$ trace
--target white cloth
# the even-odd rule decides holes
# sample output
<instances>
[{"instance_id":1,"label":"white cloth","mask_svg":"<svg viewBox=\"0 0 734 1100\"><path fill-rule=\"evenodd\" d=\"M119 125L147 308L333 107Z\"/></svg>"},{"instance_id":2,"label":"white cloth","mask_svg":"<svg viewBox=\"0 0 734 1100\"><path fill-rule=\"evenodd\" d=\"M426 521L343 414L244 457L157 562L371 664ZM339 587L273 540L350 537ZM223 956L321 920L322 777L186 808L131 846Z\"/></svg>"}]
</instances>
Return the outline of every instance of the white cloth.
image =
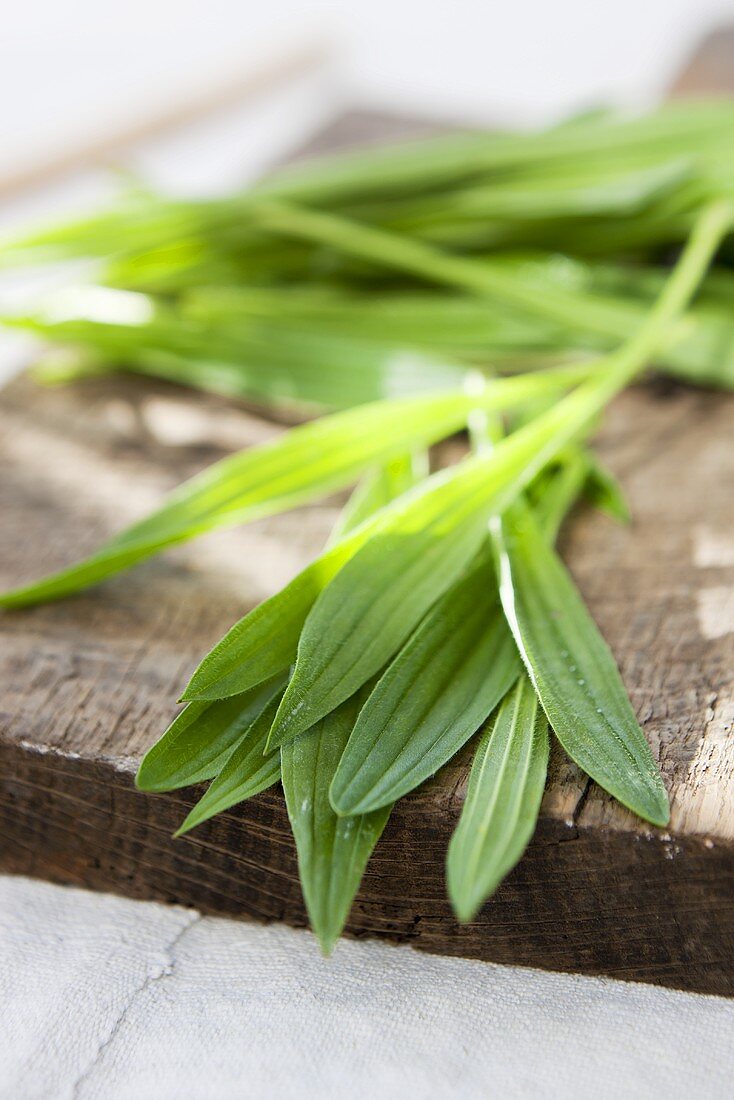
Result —
<instances>
[{"instance_id":1,"label":"white cloth","mask_svg":"<svg viewBox=\"0 0 734 1100\"><path fill-rule=\"evenodd\" d=\"M373 941L342 941L330 962L321 958L309 932L203 917L193 911L67 889L21 878L0 877L0 1095L3 1100L291 1100L365 1100L533 1098L649 1098L713 1100L730 1096L734 1059L734 1002L627 983L554 974L438 957Z\"/></svg>"}]
</instances>

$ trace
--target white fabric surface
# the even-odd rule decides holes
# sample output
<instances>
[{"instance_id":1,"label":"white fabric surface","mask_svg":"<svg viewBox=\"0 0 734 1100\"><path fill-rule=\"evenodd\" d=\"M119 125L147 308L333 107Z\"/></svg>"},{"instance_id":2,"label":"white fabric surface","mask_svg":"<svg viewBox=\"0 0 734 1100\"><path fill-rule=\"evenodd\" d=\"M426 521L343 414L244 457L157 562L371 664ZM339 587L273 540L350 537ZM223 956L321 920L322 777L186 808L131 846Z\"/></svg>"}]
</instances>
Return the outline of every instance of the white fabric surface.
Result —
<instances>
[{"instance_id":1,"label":"white fabric surface","mask_svg":"<svg viewBox=\"0 0 734 1100\"><path fill-rule=\"evenodd\" d=\"M112 129L139 110L189 97L195 89L244 69L276 43L306 35L333 43L335 75L348 98L444 116L546 121L569 110L608 101L641 102L663 88L697 37L732 16L732 0L617 0L611 5L584 0L515 0L510 5L477 0L427 3L423 0L271 0L263 5L237 0L129 0L112 6L91 0L36 0L23 4L4 4L0 49L0 174L89 136Z\"/></svg>"},{"instance_id":2,"label":"white fabric surface","mask_svg":"<svg viewBox=\"0 0 734 1100\"><path fill-rule=\"evenodd\" d=\"M734 1066L734 1002L625 983L552 974L432 956L371 941L340 943L331 961L322 960L309 932L202 917L194 911L92 894L20 878L0 877L0 1095L3 1100L265 1100L276 1099L363 1100L533 1098L651 1098L708 1100L729 1097Z\"/></svg>"}]
</instances>

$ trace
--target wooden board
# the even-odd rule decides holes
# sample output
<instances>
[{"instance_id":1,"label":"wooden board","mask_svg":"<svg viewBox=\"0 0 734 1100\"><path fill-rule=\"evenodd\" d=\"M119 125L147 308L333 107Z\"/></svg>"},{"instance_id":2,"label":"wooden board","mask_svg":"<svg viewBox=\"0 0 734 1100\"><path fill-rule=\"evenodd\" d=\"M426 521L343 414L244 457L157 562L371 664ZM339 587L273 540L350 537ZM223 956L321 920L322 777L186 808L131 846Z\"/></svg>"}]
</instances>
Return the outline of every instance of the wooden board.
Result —
<instances>
[{"instance_id":1,"label":"wooden board","mask_svg":"<svg viewBox=\"0 0 734 1100\"><path fill-rule=\"evenodd\" d=\"M444 853L464 798L469 751L396 808L367 872L348 927L353 934L380 934L437 952L733 994L734 984L734 575L734 397L659 383L623 394L608 413L598 447L631 497L636 523L626 530L597 515L577 514L565 535L563 552L620 664L631 698L665 776L674 814L669 832L646 828L593 785L557 750L536 835L523 861L471 925L457 926L445 898ZM269 791L175 842L170 834L201 792L149 797L134 790L137 760L170 720L180 688L198 660L238 616L293 575L323 543L339 505L333 501L235 531L208 537L69 601L0 617L0 869L194 906L208 912L305 924L293 846L280 790ZM157 503L170 487L219 456L269 437L280 428L230 403L139 379L120 378L46 391L21 378L0 393L0 585L16 583L72 561ZM327 143L385 131L383 122L355 116L327 135Z\"/></svg>"}]
</instances>

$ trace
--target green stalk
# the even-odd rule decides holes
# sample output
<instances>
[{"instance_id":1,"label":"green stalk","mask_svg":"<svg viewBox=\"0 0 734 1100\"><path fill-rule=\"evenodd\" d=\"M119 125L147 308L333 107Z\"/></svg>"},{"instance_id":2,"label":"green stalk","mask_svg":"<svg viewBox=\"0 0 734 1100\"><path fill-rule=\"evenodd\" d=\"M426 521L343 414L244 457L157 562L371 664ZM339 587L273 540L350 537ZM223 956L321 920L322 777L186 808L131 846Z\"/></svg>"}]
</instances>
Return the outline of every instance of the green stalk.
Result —
<instances>
[{"instance_id":1,"label":"green stalk","mask_svg":"<svg viewBox=\"0 0 734 1100\"><path fill-rule=\"evenodd\" d=\"M628 385L658 351L680 337L680 327L676 323L694 295L719 245L734 221L734 207L729 202L718 200L705 209L700 216L677 264L642 327L624 346L597 364L597 374L536 420L521 428L499 445L495 453L505 456L526 453L535 473L566 444L572 442L603 410L613 397Z\"/></svg>"},{"instance_id":2,"label":"green stalk","mask_svg":"<svg viewBox=\"0 0 734 1100\"><path fill-rule=\"evenodd\" d=\"M734 222L734 206L730 201L722 199L713 202L704 209L697 222L682 255L645 322L636 335L613 357L614 363L604 380L590 382L591 387L598 387L601 394L607 389L610 398L630 382L643 364L659 351L680 339L680 327L677 323L696 292L721 242Z\"/></svg>"},{"instance_id":3,"label":"green stalk","mask_svg":"<svg viewBox=\"0 0 734 1100\"><path fill-rule=\"evenodd\" d=\"M564 520L580 496L588 478L591 464L588 455L580 448L569 451L567 460L562 462L558 471L543 496L539 516L543 533L551 546L555 543Z\"/></svg>"},{"instance_id":4,"label":"green stalk","mask_svg":"<svg viewBox=\"0 0 734 1100\"><path fill-rule=\"evenodd\" d=\"M598 361L593 376L550 409L500 442L488 457L479 456L466 461L467 472L496 465L523 469L522 483L526 484L565 447L583 433L617 393L630 383L657 351L680 336L675 324L695 293L720 243L734 220L734 207L726 201L715 201L701 214L674 270L640 330L616 352ZM508 499L502 502L502 510L512 502Z\"/></svg>"},{"instance_id":5,"label":"green stalk","mask_svg":"<svg viewBox=\"0 0 734 1100\"><path fill-rule=\"evenodd\" d=\"M422 398L394 398L353 409L292 429L289 433L259 447L222 459L177 488L159 510L120 533L89 558L40 580L0 594L0 608L20 607L66 596L141 561L171 545L184 542L207 531L279 513L349 485L373 464L387 461L403 450L431 444L462 428L473 406L504 407L564 388L587 376L589 368L584 366L497 381L478 399L456 390Z\"/></svg>"},{"instance_id":6,"label":"green stalk","mask_svg":"<svg viewBox=\"0 0 734 1100\"><path fill-rule=\"evenodd\" d=\"M686 155L691 148L708 152L725 147L732 134L732 116L730 104L703 103L669 106L651 116L628 119L616 117L601 121L591 118L533 134L500 133L458 134L407 143L399 146L343 154L282 170L277 176L258 185L250 193L312 203L345 202L361 196L411 194L451 185L478 176L510 175L556 164L578 164L586 170L590 162L612 156L616 163L641 154L653 160Z\"/></svg>"},{"instance_id":7,"label":"green stalk","mask_svg":"<svg viewBox=\"0 0 734 1100\"><path fill-rule=\"evenodd\" d=\"M437 283L454 286L565 325L579 326L578 305L557 296L549 299L532 287L477 262L448 254L421 242L331 215L273 202L263 202L255 208L256 221L265 229L328 246L363 260L398 269ZM727 200L718 200L705 209L691 237L699 238L702 222L707 226L701 247L705 253L707 236L713 235L717 246L732 224L732 207ZM650 316L638 333L654 352L684 336L687 330L676 315L677 328L668 335L670 339L660 342L658 329L650 336ZM599 321L599 332L607 337L610 333L607 317ZM694 288L700 280L700 275L694 281ZM712 254L709 249L706 267ZM669 316L664 324L672 323Z\"/></svg>"}]
</instances>

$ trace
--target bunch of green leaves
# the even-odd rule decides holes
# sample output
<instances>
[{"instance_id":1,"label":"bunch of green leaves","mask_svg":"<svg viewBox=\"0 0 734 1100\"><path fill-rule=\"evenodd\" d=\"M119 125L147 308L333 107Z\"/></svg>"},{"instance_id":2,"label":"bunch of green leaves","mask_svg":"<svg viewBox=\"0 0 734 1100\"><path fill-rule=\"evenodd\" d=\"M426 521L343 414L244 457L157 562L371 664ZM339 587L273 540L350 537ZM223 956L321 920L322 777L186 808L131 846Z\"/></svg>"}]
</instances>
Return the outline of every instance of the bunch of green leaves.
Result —
<instances>
[{"instance_id":1,"label":"bunch of green leaves","mask_svg":"<svg viewBox=\"0 0 734 1100\"><path fill-rule=\"evenodd\" d=\"M165 791L209 780L211 784L180 827L183 833L281 780L298 853L304 896L312 925L327 953L342 930L367 861L395 803L434 773L479 733L464 809L448 851L447 882L457 917L469 920L523 853L538 814L547 768L550 728L568 755L605 790L652 825L665 825L669 812L665 788L614 662L553 545L561 520L580 494L621 514L620 493L581 445L606 405L654 357L690 337L688 307L733 220L734 206L723 198L705 207L675 268L645 315L618 349L594 361L423 396L390 399L340 413L295 429L275 442L219 463L178 490L155 514L126 531L80 565L0 597L0 606L21 606L69 594L170 545L226 523L241 522L307 502L363 477L325 551L284 588L238 621L196 669L182 697L187 705L141 763L137 784L144 790ZM495 277L433 247L342 218L272 203L259 208L258 219L278 232L325 241L351 255L489 294ZM420 458L426 447L458 429L515 410L510 433L430 476Z\"/></svg>"},{"instance_id":2,"label":"bunch of green leaves","mask_svg":"<svg viewBox=\"0 0 734 1100\"><path fill-rule=\"evenodd\" d=\"M0 251L0 267L85 256L100 260L99 283L4 319L65 350L42 361L37 377L57 382L92 372L127 369L301 413L351 407L391 396L455 387L467 365L514 371L547 366L572 356L590 358L613 348L643 322L672 252L682 244L703 207L713 198L734 195L734 106L720 102L669 106L639 119L598 112L536 134L464 133L327 158L287 168L240 194L212 200L174 200L137 187L109 211L8 242ZM685 319L686 338L655 353L658 368L690 381L731 387L734 382L732 247L729 234L695 308Z\"/></svg>"}]
</instances>

